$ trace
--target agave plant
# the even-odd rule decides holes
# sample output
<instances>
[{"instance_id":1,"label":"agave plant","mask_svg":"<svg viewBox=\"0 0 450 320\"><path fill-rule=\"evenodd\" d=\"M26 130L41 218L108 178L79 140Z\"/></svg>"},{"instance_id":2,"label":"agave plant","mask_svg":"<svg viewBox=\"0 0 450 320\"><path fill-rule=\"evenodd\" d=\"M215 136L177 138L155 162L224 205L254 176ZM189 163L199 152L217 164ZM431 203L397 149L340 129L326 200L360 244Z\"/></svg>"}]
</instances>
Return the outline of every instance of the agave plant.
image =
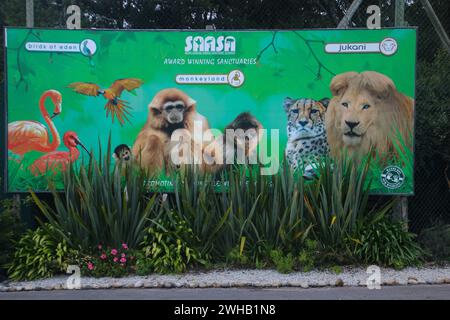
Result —
<instances>
[{"instance_id":1,"label":"agave plant","mask_svg":"<svg viewBox=\"0 0 450 320\"><path fill-rule=\"evenodd\" d=\"M304 218L303 191L304 187L302 179L296 179L288 167L284 167L282 171L273 176L265 176L257 173L260 167L230 166L219 175L198 174L195 170L187 170L178 175L174 183L175 189L173 201L167 206L176 208L176 212L189 224L199 238L204 252L210 252L213 257L224 257L238 247L241 255L246 251L254 257L268 252L270 248L282 248L287 251L296 249L306 237L312 225L307 225ZM215 185L219 180L220 188Z\"/></svg>"},{"instance_id":2,"label":"agave plant","mask_svg":"<svg viewBox=\"0 0 450 320\"><path fill-rule=\"evenodd\" d=\"M231 241L227 231L229 215L231 210L231 205L225 202L221 202L216 189L213 175L206 173L200 173L197 167L187 167L175 174L173 179L174 191L173 197L170 197L168 202L164 203L163 209L167 212L173 209L178 216L188 223L190 227L199 240L198 244L190 244L194 246L201 244L200 252L204 255L210 254L216 257L225 255L224 254L231 245ZM222 188L221 194L226 190ZM165 215L166 219L171 215Z\"/></svg>"},{"instance_id":3,"label":"agave plant","mask_svg":"<svg viewBox=\"0 0 450 320\"><path fill-rule=\"evenodd\" d=\"M325 159L321 162L317 162L318 180L311 184L307 187L304 199L310 221L314 224L313 232L316 239L325 247L339 247L345 240L349 236L354 233L358 226L358 223L366 212L369 193L369 189L365 182L370 162L369 158L362 160L359 166L355 166L347 157L342 157L333 162L329 159Z\"/></svg>"},{"instance_id":4,"label":"agave plant","mask_svg":"<svg viewBox=\"0 0 450 320\"><path fill-rule=\"evenodd\" d=\"M269 248L279 248L286 251L297 250L307 235L311 227L306 222L304 215L303 195L304 189L303 178L297 179L288 166L284 165L277 174L269 176L257 174L253 169L248 177L243 173L239 173L233 177L233 173L230 174L230 186L228 192L228 197L235 205L232 211L235 232L239 240L243 236L252 246L263 244Z\"/></svg>"},{"instance_id":5,"label":"agave plant","mask_svg":"<svg viewBox=\"0 0 450 320\"><path fill-rule=\"evenodd\" d=\"M119 164L115 166L111 164L111 158L110 141L105 157L100 156L98 160L91 158L87 166L82 165L78 168L71 166L64 174L64 188L62 193L54 186L49 186L54 199L54 209L42 201L32 192L33 199L45 217L56 229L71 247L78 248L90 249L100 243L116 246L125 243L130 247L136 247L142 240L145 229L150 223L149 218L159 213L159 207L155 195L149 197L146 187L146 177L141 170L132 166L124 168Z\"/></svg>"}]
</instances>

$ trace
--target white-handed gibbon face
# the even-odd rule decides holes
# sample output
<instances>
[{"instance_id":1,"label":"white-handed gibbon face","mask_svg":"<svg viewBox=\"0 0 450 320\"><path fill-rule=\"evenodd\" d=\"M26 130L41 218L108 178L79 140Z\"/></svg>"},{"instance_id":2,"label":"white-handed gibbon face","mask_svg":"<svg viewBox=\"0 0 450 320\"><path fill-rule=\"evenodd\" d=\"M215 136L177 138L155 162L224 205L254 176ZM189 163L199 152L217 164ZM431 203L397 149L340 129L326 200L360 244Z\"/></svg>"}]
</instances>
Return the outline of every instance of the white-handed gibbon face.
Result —
<instances>
[{"instance_id":1,"label":"white-handed gibbon face","mask_svg":"<svg viewBox=\"0 0 450 320\"><path fill-rule=\"evenodd\" d=\"M186 108L185 103L181 100L177 100L175 101L168 101L163 104L162 109L162 114L165 119L171 124L176 124L181 123L184 119L184 114L186 110Z\"/></svg>"}]
</instances>

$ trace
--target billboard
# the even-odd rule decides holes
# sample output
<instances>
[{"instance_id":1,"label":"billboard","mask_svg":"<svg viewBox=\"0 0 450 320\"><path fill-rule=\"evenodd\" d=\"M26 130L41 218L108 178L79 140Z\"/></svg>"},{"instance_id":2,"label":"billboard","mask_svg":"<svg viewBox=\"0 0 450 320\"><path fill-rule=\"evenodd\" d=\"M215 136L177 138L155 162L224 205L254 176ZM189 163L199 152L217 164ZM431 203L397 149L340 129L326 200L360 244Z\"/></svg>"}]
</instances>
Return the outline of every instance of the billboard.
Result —
<instances>
[{"instance_id":1,"label":"billboard","mask_svg":"<svg viewBox=\"0 0 450 320\"><path fill-rule=\"evenodd\" d=\"M285 161L294 170L300 168L307 173L318 159L348 154L357 159L370 155L373 159L371 166L372 194L413 194L413 143L416 42L416 29L409 28L369 30L365 29L271 30L258 31L148 30L73 30L5 28L6 63L6 94L4 158L6 162L5 187L8 192L48 190L48 178L61 185L61 172L71 163L83 162L91 150L96 157L101 144L105 150L110 135L116 158L135 161L157 177L153 183L165 190L170 189L171 180L169 167L177 168L186 163L198 164L202 170L216 173L234 161L238 163L255 161L267 169L260 174L274 174ZM230 140L233 144L232 153L226 148Z\"/></svg>"}]
</instances>

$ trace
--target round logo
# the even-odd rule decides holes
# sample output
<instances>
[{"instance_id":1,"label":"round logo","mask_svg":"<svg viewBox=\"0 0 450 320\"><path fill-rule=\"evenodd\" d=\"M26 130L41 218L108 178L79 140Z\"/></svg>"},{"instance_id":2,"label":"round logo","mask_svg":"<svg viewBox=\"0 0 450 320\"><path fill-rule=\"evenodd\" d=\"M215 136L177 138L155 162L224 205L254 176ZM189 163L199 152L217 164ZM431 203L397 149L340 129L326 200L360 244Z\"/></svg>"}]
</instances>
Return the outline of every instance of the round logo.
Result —
<instances>
[{"instance_id":1,"label":"round logo","mask_svg":"<svg viewBox=\"0 0 450 320\"><path fill-rule=\"evenodd\" d=\"M400 167L396 166L387 166L383 171L381 175L381 183L387 188L392 189L396 189L400 188L403 184L405 180L405 176L403 171Z\"/></svg>"},{"instance_id":2,"label":"round logo","mask_svg":"<svg viewBox=\"0 0 450 320\"><path fill-rule=\"evenodd\" d=\"M88 56L93 56L95 53L97 49L96 43L93 40L89 39L84 39L80 44L80 50L83 55Z\"/></svg>"},{"instance_id":3,"label":"round logo","mask_svg":"<svg viewBox=\"0 0 450 320\"><path fill-rule=\"evenodd\" d=\"M239 70L232 70L228 75L228 83L233 87L241 87L245 80L245 77L243 73Z\"/></svg>"},{"instance_id":4,"label":"round logo","mask_svg":"<svg viewBox=\"0 0 450 320\"><path fill-rule=\"evenodd\" d=\"M398 48L398 46L396 40L392 38L386 38L382 40L380 44L380 52L385 55L388 56L395 54Z\"/></svg>"}]
</instances>

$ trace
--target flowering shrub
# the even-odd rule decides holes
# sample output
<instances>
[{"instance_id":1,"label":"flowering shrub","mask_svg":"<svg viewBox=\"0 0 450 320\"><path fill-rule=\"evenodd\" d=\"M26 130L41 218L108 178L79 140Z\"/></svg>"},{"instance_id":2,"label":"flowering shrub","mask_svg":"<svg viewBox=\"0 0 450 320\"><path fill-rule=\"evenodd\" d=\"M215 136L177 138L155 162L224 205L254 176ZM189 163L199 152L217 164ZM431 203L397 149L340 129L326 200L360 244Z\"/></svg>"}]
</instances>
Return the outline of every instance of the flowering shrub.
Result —
<instances>
[{"instance_id":1,"label":"flowering shrub","mask_svg":"<svg viewBox=\"0 0 450 320\"><path fill-rule=\"evenodd\" d=\"M121 277L134 272L135 268L135 256L132 250L129 249L127 244L123 243L119 248L99 244L96 249L96 253L84 257L80 263L81 270L83 275L97 277L109 276L112 277Z\"/></svg>"}]
</instances>

